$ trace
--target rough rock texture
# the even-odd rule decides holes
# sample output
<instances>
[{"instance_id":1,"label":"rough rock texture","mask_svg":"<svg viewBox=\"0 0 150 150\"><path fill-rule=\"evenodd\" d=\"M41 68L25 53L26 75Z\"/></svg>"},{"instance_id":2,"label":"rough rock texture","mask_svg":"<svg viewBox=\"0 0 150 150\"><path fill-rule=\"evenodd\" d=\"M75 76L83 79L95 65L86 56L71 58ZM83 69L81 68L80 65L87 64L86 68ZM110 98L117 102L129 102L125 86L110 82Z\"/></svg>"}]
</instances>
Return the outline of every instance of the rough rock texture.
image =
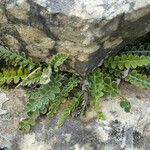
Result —
<instances>
[{"instance_id":1,"label":"rough rock texture","mask_svg":"<svg viewBox=\"0 0 150 150\"><path fill-rule=\"evenodd\" d=\"M102 63L102 60L110 54L115 53L119 50L126 44L131 41L150 32L150 0L0 0L0 44L11 48L26 52L29 55L42 60L59 51L64 51L70 54L70 60L63 69L81 74L85 73Z\"/></svg>"},{"instance_id":2,"label":"rough rock texture","mask_svg":"<svg viewBox=\"0 0 150 150\"><path fill-rule=\"evenodd\" d=\"M106 116L106 121L99 121L94 119L95 113L90 110L86 113L86 117L82 118L81 120L73 118L71 118L60 128L56 128L55 123L56 125L57 118L50 120L44 117L39 120L36 126L32 129L30 133L26 134L21 134L18 130L18 124L19 120L23 117L22 111L23 105L26 100L26 98L23 90L19 89L11 90L8 91L0 90L0 102L4 102L0 106L2 106L0 110L0 148L6 148L3 150L150 150L150 110L150 90L138 88L126 83L122 83L121 88L122 92L126 95L131 103L132 107L130 114L125 112L120 108L118 98L104 98L102 104L102 110Z\"/></svg>"}]
</instances>

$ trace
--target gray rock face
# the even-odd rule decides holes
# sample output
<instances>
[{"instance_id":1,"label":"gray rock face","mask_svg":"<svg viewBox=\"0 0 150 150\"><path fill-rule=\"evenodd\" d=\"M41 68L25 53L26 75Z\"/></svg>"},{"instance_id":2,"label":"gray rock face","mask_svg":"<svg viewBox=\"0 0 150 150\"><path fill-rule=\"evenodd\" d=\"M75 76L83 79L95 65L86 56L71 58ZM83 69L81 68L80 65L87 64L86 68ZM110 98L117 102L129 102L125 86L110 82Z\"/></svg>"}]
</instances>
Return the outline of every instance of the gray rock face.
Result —
<instances>
[{"instance_id":1,"label":"gray rock face","mask_svg":"<svg viewBox=\"0 0 150 150\"><path fill-rule=\"evenodd\" d=\"M119 105L119 98L104 98L102 102L102 110L106 117L106 121L99 121L95 119L95 114L92 110L88 110L85 117L80 119L74 118L73 117L67 120L64 125L60 128L56 128L57 117L51 120L44 117L40 119L35 127L27 134L23 134L18 131L18 124L20 119L24 117L22 113L23 106L26 99L24 91L20 89L11 90L7 91L0 91L0 102L2 101L0 112L2 112L0 115L0 148L6 148L3 150L150 150L150 142L149 144L150 136L150 90L143 89L135 87L126 83L121 83L121 90L131 103L132 108L130 113L126 113Z\"/></svg>"},{"instance_id":2,"label":"gray rock face","mask_svg":"<svg viewBox=\"0 0 150 150\"><path fill-rule=\"evenodd\" d=\"M117 53L124 45L133 40L150 32L150 0L77 0L0 0L0 44L17 50L24 51L29 55L39 59L39 60L43 60L48 57L57 52L63 51L70 54L70 61L63 68L63 69L80 74L84 74L102 63L103 59L109 55Z\"/></svg>"}]
</instances>

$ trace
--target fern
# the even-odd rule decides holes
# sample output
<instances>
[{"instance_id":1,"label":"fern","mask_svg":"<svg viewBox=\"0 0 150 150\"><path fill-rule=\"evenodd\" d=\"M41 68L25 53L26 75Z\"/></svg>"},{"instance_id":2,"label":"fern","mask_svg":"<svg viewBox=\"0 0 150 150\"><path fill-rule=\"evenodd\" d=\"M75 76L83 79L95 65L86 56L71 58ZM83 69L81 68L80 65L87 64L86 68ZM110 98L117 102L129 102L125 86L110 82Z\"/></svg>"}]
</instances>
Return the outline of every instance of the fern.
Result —
<instances>
[{"instance_id":1,"label":"fern","mask_svg":"<svg viewBox=\"0 0 150 150\"><path fill-rule=\"evenodd\" d=\"M11 65L16 66L21 66L23 68L27 67L27 68L31 70L32 69L36 67L36 64L32 62L31 58L29 59L28 60L22 52L22 55L21 55L18 53L14 51L11 51L3 47L0 47L0 59L4 59L5 61L10 63Z\"/></svg>"},{"instance_id":2,"label":"fern","mask_svg":"<svg viewBox=\"0 0 150 150\"><path fill-rule=\"evenodd\" d=\"M127 55L131 54L135 55L139 55L140 56L141 55L150 56L150 43L146 43L141 45L140 43L136 46L128 46L125 48L123 53L126 53ZM150 64L144 67L147 69L145 70L150 71Z\"/></svg>"},{"instance_id":3,"label":"fern","mask_svg":"<svg viewBox=\"0 0 150 150\"><path fill-rule=\"evenodd\" d=\"M11 68L13 67L5 69L3 67L2 72L1 74L0 72L0 84L1 86L5 84L9 84L13 83L16 84L20 82L22 80L27 76L28 76L28 75L30 72L30 70L26 69L22 70L21 68L17 70L16 68Z\"/></svg>"},{"instance_id":4,"label":"fern","mask_svg":"<svg viewBox=\"0 0 150 150\"><path fill-rule=\"evenodd\" d=\"M20 66L22 68L29 68L27 69L31 70L36 67L38 67L37 68L26 77L17 87L21 86L19 85L28 86L36 83L45 84L49 83L51 79L50 78L52 74L52 66L56 72L58 71L58 67L68 58L68 55L64 53L58 53L58 54L53 56L51 60L50 58L50 62L47 67L39 67L40 66L32 62L32 61L29 57L28 59L23 55L25 54L21 55L20 54L14 51L9 50L3 47L0 47L0 58L5 60L7 62L12 63L10 64L17 67ZM20 80L17 82L18 83ZM7 83L9 83L8 81Z\"/></svg>"},{"instance_id":5,"label":"fern","mask_svg":"<svg viewBox=\"0 0 150 150\"><path fill-rule=\"evenodd\" d=\"M136 46L132 45L134 46L127 46L125 47L123 52L121 53L124 53L128 55L130 54L137 55L141 55L150 56L150 43L146 43L144 44L140 45L142 44L139 45L139 44Z\"/></svg>"},{"instance_id":6,"label":"fern","mask_svg":"<svg viewBox=\"0 0 150 150\"><path fill-rule=\"evenodd\" d=\"M19 87L21 85L25 86L29 86L36 83L39 83L42 78L42 72L40 67L36 69L27 76L17 87Z\"/></svg>"},{"instance_id":7,"label":"fern","mask_svg":"<svg viewBox=\"0 0 150 150\"><path fill-rule=\"evenodd\" d=\"M40 67L36 68L33 72L30 72L32 73L28 75L30 76L26 76L28 77L24 79L17 87L21 85L25 86L29 86L29 85L37 83L42 84L48 84L51 80L51 76L53 72L52 71L52 67L56 68L53 70L57 72L59 70L57 70L60 65L64 63L63 62L68 58L68 55L63 53L59 53L56 55L54 55L50 61L50 63L46 66L48 67L44 67L42 70L42 67Z\"/></svg>"},{"instance_id":8,"label":"fern","mask_svg":"<svg viewBox=\"0 0 150 150\"><path fill-rule=\"evenodd\" d=\"M56 96L56 94L60 93L61 81L64 78L60 75L54 75L56 76L52 76L52 82L48 83L50 84L42 85L40 88L33 91L29 92L28 97L28 101L26 105L24 110L27 114L30 117L22 121L22 123L20 125L24 125L24 123L23 123L25 120L25 124L27 123L27 120L36 120L38 116L39 116L42 111L43 114L43 110L46 108L48 108L50 102L54 101ZM23 127L23 126L19 128L23 130L26 130L24 129L23 128Z\"/></svg>"},{"instance_id":9,"label":"fern","mask_svg":"<svg viewBox=\"0 0 150 150\"><path fill-rule=\"evenodd\" d=\"M43 85L38 89L37 89L34 91L29 93L28 98L29 99L25 108L25 112L34 112L35 110L39 110L44 107L48 105L51 100L52 102L55 98L55 95L59 93L60 91L61 84L61 80L63 79L61 75L57 75L54 77L53 75L52 80L53 81L48 84L44 85Z\"/></svg>"},{"instance_id":10,"label":"fern","mask_svg":"<svg viewBox=\"0 0 150 150\"><path fill-rule=\"evenodd\" d=\"M40 78L41 78L40 80L40 84L46 84L50 82L51 80L50 78L52 74L52 70L53 68L55 72L58 72L58 67L61 66L68 57L69 56L65 53L57 53L59 54L55 55L49 60L48 65L47 67L43 69L42 74Z\"/></svg>"},{"instance_id":11,"label":"fern","mask_svg":"<svg viewBox=\"0 0 150 150\"><path fill-rule=\"evenodd\" d=\"M19 122L19 130L25 133L29 132L31 128L31 126L34 126L35 124L35 118L25 118L27 119L23 119L23 120Z\"/></svg>"},{"instance_id":12,"label":"fern","mask_svg":"<svg viewBox=\"0 0 150 150\"><path fill-rule=\"evenodd\" d=\"M45 114L50 118L54 116L60 107L61 104L64 99L71 99L68 105L62 112L58 121L58 126L61 126L64 122L79 104L83 111L85 107L89 102L97 114L97 118L101 119L105 118L104 114L100 111L101 107L101 98L105 95L118 96L121 98L120 105L126 112L129 112L131 108L130 102L123 96L119 90L117 85L116 78L120 80L124 79L130 82L135 85L147 88L150 88L150 77L140 74L141 70L135 71L131 71L135 68L140 69L141 67L150 68L150 44L143 44L145 45L128 46L125 50L121 55L110 58L108 60L104 61L104 65L100 68L95 69L95 70L86 76L87 85L83 91L84 83L79 85L81 79L85 79L85 77L78 79L78 77L74 75L70 76L70 74L64 76L58 73L61 65L65 62L69 55L64 53L59 53L55 55L45 64L37 64L32 61L32 59L28 58L22 54L21 55L17 52L9 50L3 47L0 47L0 59L2 59L10 64L16 68L10 67L1 70L0 77L0 85L13 84L11 83L18 84L17 87L21 86L29 86L34 84L38 84L39 88L36 88L27 92L28 100L24 110L27 116L26 118L22 120L19 124L21 130L25 132L29 131L31 127L35 125L36 121L41 114ZM124 76L124 71L128 70L126 76ZM73 90L76 86L79 90ZM74 96L74 99L70 98ZM147 71L143 70L147 73Z\"/></svg>"},{"instance_id":13,"label":"fern","mask_svg":"<svg viewBox=\"0 0 150 150\"><path fill-rule=\"evenodd\" d=\"M145 56L141 55L143 56L127 55L124 54L120 56L116 56L113 58L109 58L108 60L104 62L104 66L108 68L109 67L111 67L113 69L118 68L122 70L122 69L127 68L127 69L130 68L134 68L132 69L143 66L150 64L150 56Z\"/></svg>"},{"instance_id":14,"label":"fern","mask_svg":"<svg viewBox=\"0 0 150 150\"><path fill-rule=\"evenodd\" d=\"M126 80L135 85L138 86L145 88L150 88L150 77L145 76L147 75L142 75L136 72L137 71L134 71L130 72L126 78Z\"/></svg>"},{"instance_id":15,"label":"fern","mask_svg":"<svg viewBox=\"0 0 150 150\"><path fill-rule=\"evenodd\" d=\"M67 59L69 55L65 53L58 53L58 54L53 56L49 62L48 64L53 67L51 68L54 68L54 71L57 72L58 72L58 67L63 64L66 59Z\"/></svg>"},{"instance_id":16,"label":"fern","mask_svg":"<svg viewBox=\"0 0 150 150\"><path fill-rule=\"evenodd\" d=\"M73 76L69 78L68 83L66 83L63 87L63 88L60 93L59 96L58 94L55 100L51 105L49 108L49 110L48 114L47 114L49 118L53 117L57 111L61 103L64 99L65 98L67 98L68 97L70 92L78 85L79 81L76 76Z\"/></svg>"},{"instance_id":17,"label":"fern","mask_svg":"<svg viewBox=\"0 0 150 150\"><path fill-rule=\"evenodd\" d=\"M105 77L104 80L104 92L106 95L117 96L117 95L121 96L121 92L119 91L117 83L115 81L111 81L113 80L109 77Z\"/></svg>"},{"instance_id":18,"label":"fern","mask_svg":"<svg viewBox=\"0 0 150 150\"><path fill-rule=\"evenodd\" d=\"M58 121L58 125L59 127L62 126L65 121L74 110L79 104L82 100L83 96L82 98L83 93L81 91L76 94L77 95L74 99L69 102L69 106L66 106L68 107L64 109L63 112L62 111Z\"/></svg>"},{"instance_id":19,"label":"fern","mask_svg":"<svg viewBox=\"0 0 150 150\"><path fill-rule=\"evenodd\" d=\"M126 99L122 99L124 100L121 100L120 105L124 110L126 112L130 112L131 106L130 102Z\"/></svg>"},{"instance_id":20,"label":"fern","mask_svg":"<svg viewBox=\"0 0 150 150\"><path fill-rule=\"evenodd\" d=\"M50 65L46 68L44 68L40 77L40 82L39 80L40 84L47 84L52 80L50 79L52 74L52 69Z\"/></svg>"},{"instance_id":21,"label":"fern","mask_svg":"<svg viewBox=\"0 0 150 150\"><path fill-rule=\"evenodd\" d=\"M104 94L103 92L104 88L104 84L103 75L100 69L98 69L94 70L91 74L88 75L88 81L90 85L90 95L91 105L92 105L94 109L97 113L98 114L100 113L100 99ZM100 115L97 115L98 118Z\"/></svg>"}]
</instances>

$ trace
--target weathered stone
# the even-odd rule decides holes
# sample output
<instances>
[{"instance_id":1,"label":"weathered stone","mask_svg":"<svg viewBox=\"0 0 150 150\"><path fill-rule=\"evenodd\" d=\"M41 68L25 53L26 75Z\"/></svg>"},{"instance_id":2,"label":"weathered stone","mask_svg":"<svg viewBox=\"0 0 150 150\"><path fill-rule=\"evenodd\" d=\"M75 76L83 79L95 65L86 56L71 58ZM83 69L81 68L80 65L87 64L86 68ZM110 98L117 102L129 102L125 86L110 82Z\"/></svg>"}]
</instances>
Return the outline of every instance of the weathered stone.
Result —
<instances>
[{"instance_id":1,"label":"weathered stone","mask_svg":"<svg viewBox=\"0 0 150 150\"><path fill-rule=\"evenodd\" d=\"M5 93L0 93L0 101L1 99L0 104L0 108L4 107L1 105L9 99L7 98ZM6 110L2 110L1 108L0 112L0 116L1 114L5 114L6 112Z\"/></svg>"},{"instance_id":2,"label":"weathered stone","mask_svg":"<svg viewBox=\"0 0 150 150\"><path fill-rule=\"evenodd\" d=\"M106 56L117 53L122 47L130 41L132 41L139 37L144 35L150 31L150 0L77 0L0 0L0 44L12 48L24 51L30 55L41 60L45 60L46 57L49 57L53 54L60 51L64 51L70 53L70 61L62 68L71 71L80 74L84 74L102 63L102 62Z\"/></svg>"},{"instance_id":3,"label":"weathered stone","mask_svg":"<svg viewBox=\"0 0 150 150\"><path fill-rule=\"evenodd\" d=\"M24 134L18 131L18 124L20 119L24 118L24 114L22 112L24 104L26 100L26 96L23 90L19 89L6 90L0 91L0 148L5 148L5 150L150 150L150 143L149 145L150 136L150 90L138 88L126 83L121 83L121 89L122 93L126 96L131 103L132 108L130 113L126 113L119 105L119 98L113 98L107 97L103 99L102 104L102 110L106 117L105 121L95 119L95 113L92 109L87 110L86 116L80 119L70 117L60 129L56 127L58 116L50 120L46 117L42 117L32 129L28 134Z\"/></svg>"}]
</instances>

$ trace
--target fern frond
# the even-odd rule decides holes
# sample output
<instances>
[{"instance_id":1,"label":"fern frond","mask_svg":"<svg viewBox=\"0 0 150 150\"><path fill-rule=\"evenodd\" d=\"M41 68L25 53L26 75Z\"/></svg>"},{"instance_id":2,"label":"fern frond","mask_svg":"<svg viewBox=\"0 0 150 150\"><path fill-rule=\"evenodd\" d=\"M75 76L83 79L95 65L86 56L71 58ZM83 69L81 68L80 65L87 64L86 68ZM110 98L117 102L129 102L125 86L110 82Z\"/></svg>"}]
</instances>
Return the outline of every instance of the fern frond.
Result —
<instances>
[{"instance_id":1,"label":"fern frond","mask_svg":"<svg viewBox=\"0 0 150 150\"><path fill-rule=\"evenodd\" d=\"M11 68L13 67L5 69L3 68L1 73L0 74L0 85L4 85L5 83L8 84L14 83L15 84L19 83L19 82L27 76L28 76L28 75L30 72L30 70L26 69L25 70L19 69L18 70L15 68Z\"/></svg>"},{"instance_id":2,"label":"fern frond","mask_svg":"<svg viewBox=\"0 0 150 150\"><path fill-rule=\"evenodd\" d=\"M125 47L124 51L121 53L124 54L131 55L129 54L141 56L142 55L146 56L150 56L150 43L145 43L143 44L139 43L135 46L136 45L130 45ZM150 71L150 64L149 64L145 66L146 70L149 71Z\"/></svg>"},{"instance_id":3,"label":"fern frond","mask_svg":"<svg viewBox=\"0 0 150 150\"><path fill-rule=\"evenodd\" d=\"M59 107L61 103L64 99L64 98L68 97L69 93L77 86L80 81L78 80L76 76L73 75L73 76L69 78L68 82L65 84L63 88L59 94L56 98L55 101L53 101L49 109L49 110L48 114L47 114L49 118L50 118L55 115L55 114L59 108Z\"/></svg>"},{"instance_id":4,"label":"fern frond","mask_svg":"<svg viewBox=\"0 0 150 150\"><path fill-rule=\"evenodd\" d=\"M26 133L30 131L31 126L34 126L35 124L35 120L34 119L26 118L28 119L23 119L23 120L19 122L19 130L23 132L24 133Z\"/></svg>"},{"instance_id":5,"label":"fern frond","mask_svg":"<svg viewBox=\"0 0 150 150\"><path fill-rule=\"evenodd\" d=\"M65 60L69 57L69 55L65 53L59 53L53 56L48 64L49 64L53 67L55 72L58 72L58 67L63 64Z\"/></svg>"},{"instance_id":6,"label":"fern frond","mask_svg":"<svg viewBox=\"0 0 150 150\"><path fill-rule=\"evenodd\" d=\"M112 81L113 80L109 77L105 77L104 80L104 93L108 95L108 94L112 96L115 96L120 95L121 97L121 94L118 88L118 86L116 82Z\"/></svg>"},{"instance_id":7,"label":"fern frond","mask_svg":"<svg viewBox=\"0 0 150 150\"><path fill-rule=\"evenodd\" d=\"M50 78L52 74L52 69L50 65L48 67L43 69L42 74L40 78L40 84L48 84L49 83L51 79Z\"/></svg>"},{"instance_id":8,"label":"fern frond","mask_svg":"<svg viewBox=\"0 0 150 150\"><path fill-rule=\"evenodd\" d=\"M90 85L90 96L91 104L96 112L97 112L97 115L100 111L100 98L104 95L103 91L104 89L104 85L103 74L100 69L97 69L95 70L91 73L88 75L88 81Z\"/></svg>"},{"instance_id":9,"label":"fern frond","mask_svg":"<svg viewBox=\"0 0 150 150\"><path fill-rule=\"evenodd\" d=\"M131 55L126 55L124 54L120 56L115 56L114 58L110 58L104 62L104 66L108 68L109 67L111 67L113 69L117 68L121 69L121 70L125 68L129 69L130 68L134 68L148 65L149 63L150 65L150 56L145 56L141 55L143 56Z\"/></svg>"},{"instance_id":10,"label":"fern frond","mask_svg":"<svg viewBox=\"0 0 150 150\"><path fill-rule=\"evenodd\" d=\"M43 85L38 89L34 90L33 92L29 92L28 99L29 99L26 106L25 107L25 112L33 112L37 110L41 111L40 110L44 107L45 108L49 103L49 102L54 100L56 96L55 95L59 93L60 93L61 81L63 79L62 75L58 75L54 76L56 77L52 76L52 82L48 83L50 84Z\"/></svg>"},{"instance_id":11,"label":"fern frond","mask_svg":"<svg viewBox=\"0 0 150 150\"><path fill-rule=\"evenodd\" d=\"M127 46L125 47L123 52L122 53L129 55L130 54L137 55L141 55L150 56L150 43L147 43L143 44L141 46L141 44L137 46L132 45L134 46Z\"/></svg>"},{"instance_id":12,"label":"fern frond","mask_svg":"<svg viewBox=\"0 0 150 150\"><path fill-rule=\"evenodd\" d=\"M30 131L32 125L33 126L34 126L36 122L36 120L38 117L39 116L39 112L35 111L36 112L32 112L28 113L28 116L30 117L23 119L23 120L19 122L19 130L23 132L24 133L26 133Z\"/></svg>"},{"instance_id":13,"label":"fern frond","mask_svg":"<svg viewBox=\"0 0 150 150\"><path fill-rule=\"evenodd\" d=\"M70 115L79 104L82 100L83 99L82 95L84 94L80 91L81 92L78 92L76 97L72 100L69 102L69 106L66 107L68 108L66 108L62 111L58 121L58 124L57 124L59 127L62 126L65 121Z\"/></svg>"},{"instance_id":14,"label":"fern frond","mask_svg":"<svg viewBox=\"0 0 150 150\"><path fill-rule=\"evenodd\" d=\"M23 68L27 67L28 68L31 70L32 69L36 67L36 64L34 63L33 62L30 57L29 59L28 57L28 59L24 56L14 51L9 50L3 47L0 47L0 59L3 59L7 62L13 65L14 66L19 66Z\"/></svg>"},{"instance_id":15,"label":"fern frond","mask_svg":"<svg viewBox=\"0 0 150 150\"><path fill-rule=\"evenodd\" d=\"M19 87L21 85L25 86L29 86L36 83L39 83L41 79L42 74L41 67L40 67L36 69L29 74L17 87Z\"/></svg>"},{"instance_id":16,"label":"fern frond","mask_svg":"<svg viewBox=\"0 0 150 150\"><path fill-rule=\"evenodd\" d=\"M37 83L44 84L46 84L50 82L50 78L52 74L52 69L53 67L55 71L58 71L58 67L68 58L68 55L64 53L59 53L55 55L54 55L50 61L50 62L47 67L44 67L42 71L42 67L39 67L32 71L17 87L21 85L25 86ZM31 59L27 59L26 57L21 55L18 53L17 52L6 49L4 47L0 47L0 58L5 60L5 61L10 63L14 66L20 66L22 68L28 68L30 70L39 65L34 64ZM9 83L8 81L7 83Z\"/></svg>"},{"instance_id":17,"label":"fern frond","mask_svg":"<svg viewBox=\"0 0 150 150\"><path fill-rule=\"evenodd\" d=\"M27 113L28 116L29 117L21 121L19 125L20 125L20 130L25 131L31 130L30 129L30 127L34 125L36 120L40 114L41 112L43 115L43 110L47 109L49 105L50 101L54 101L55 97L56 99L56 93L57 95L60 91L61 83L61 79L62 81L63 77L64 76L56 74L58 75L52 76L52 82L48 83L50 84L43 85L39 88L32 91L29 91L28 96L28 101L25 107L24 111Z\"/></svg>"},{"instance_id":18,"label":"fern frond","mask_svg":"<svg viewBox=\"0 0 150 150\"><path fill-rule=\"evenodd\" d=\"M149 77L145 75L140 74L135 71L131 71L133 72L130 72L126 78L126 80L130 82L131 84L145 88L150 88L150 77Z\"/></svg>"}]
</instances>

